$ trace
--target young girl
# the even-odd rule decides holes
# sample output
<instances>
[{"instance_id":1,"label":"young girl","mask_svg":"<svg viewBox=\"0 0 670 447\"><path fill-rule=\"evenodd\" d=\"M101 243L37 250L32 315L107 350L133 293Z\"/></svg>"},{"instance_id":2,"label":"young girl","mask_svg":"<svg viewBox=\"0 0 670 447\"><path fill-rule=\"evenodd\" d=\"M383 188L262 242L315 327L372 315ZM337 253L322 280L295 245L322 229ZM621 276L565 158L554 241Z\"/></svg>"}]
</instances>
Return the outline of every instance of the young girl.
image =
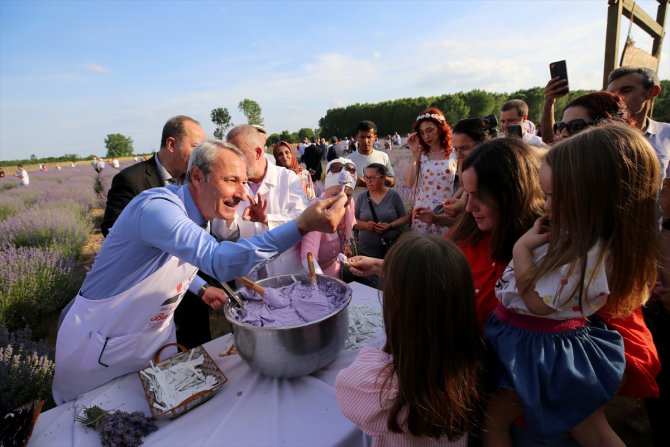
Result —
<instances>
[{"instance_id":1,"label":"young girl","mask_svg":"<svg viewBox=\"0 0 670 447\"><path fill-rule=\"evenodd\" d=\"M391 248L385 260L358 257L352 258L353 264L368 274L380 268L383 275L383 316L387 342L381 350L370 347L363 348L351 366L342 370L337 376L335 390L342 413L373 439L373 445L396 446L467 446L467 433L477 418L481 394L479 381L483 347L475 321L472 277L463 254L453 243L435 235L405 233Z\"/></svg>"},{"instance_id":2,"label":"young girl","mask_svg":"<svg viewBox=\"0 0 670 447\"><path fill-rule=\"evenodd\" d=\"M353 238L353 231L355 220L354 203L351 199L355 185L355 177L350 174L345 174L342 178L342 172L330 172L331 165L339 163L343 164L348 161L339 157L328 163L325 181L325 190L320 199L337 196L343 189L350 198L345 206L345 214L334 233L312 232L306 234L301 241L300 252L301 259L306 260L308 251L312 253L325 275L341 279L341 265L338 256L341 252L346 256L352 255L349 243ZM346 184L339 183L344 179Z\"/></svg>"},{"instance_id":3,"label":"young girl","mask_svg":"<svg viewBox=\"0 0 670 447\"><path fill-rule=\"evenodd\" d=\"M544 439L569 431L581 445L604 446L624 446L622 442L609 426L601 407L613 397L621 381L625 363L621 336L593 315L602 307L614 315L626 316L646 299L655 277L656 259L656 196L660 178L655 154L642 135L630 126L613 124L585 131L554 146L547 154L540 169L540 183L546 194L545 215L514 244L512 261L495 286L499 304L488 321L486 335L501 364L503 371L498 390L489 403L484 433L484 446L509 446L508 424L523 412L529 431Z\"/></svg>"}]
</instances>

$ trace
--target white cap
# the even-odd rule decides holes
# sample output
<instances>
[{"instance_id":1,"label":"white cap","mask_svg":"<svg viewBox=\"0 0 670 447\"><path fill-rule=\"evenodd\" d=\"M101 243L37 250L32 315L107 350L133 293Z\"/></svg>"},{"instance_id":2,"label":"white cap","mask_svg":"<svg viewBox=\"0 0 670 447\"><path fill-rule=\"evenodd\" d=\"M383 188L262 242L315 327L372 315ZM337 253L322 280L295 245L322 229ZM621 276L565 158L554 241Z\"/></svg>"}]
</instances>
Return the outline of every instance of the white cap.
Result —
<instances>
[{"instance_id":1,"label":"white cap","mask_svg":"<svg viewBox=\"0 0 670 447\"><path fill-rule=\"evenodd\" d=\"M327 164L326 171L327 172L329 171L332 164L339 163L343 165L344 166L348 164L353 165L354 165L355 168L355 163L350 159L342 157L340 157L332 160Z\"/></svg>"}]
</instances>

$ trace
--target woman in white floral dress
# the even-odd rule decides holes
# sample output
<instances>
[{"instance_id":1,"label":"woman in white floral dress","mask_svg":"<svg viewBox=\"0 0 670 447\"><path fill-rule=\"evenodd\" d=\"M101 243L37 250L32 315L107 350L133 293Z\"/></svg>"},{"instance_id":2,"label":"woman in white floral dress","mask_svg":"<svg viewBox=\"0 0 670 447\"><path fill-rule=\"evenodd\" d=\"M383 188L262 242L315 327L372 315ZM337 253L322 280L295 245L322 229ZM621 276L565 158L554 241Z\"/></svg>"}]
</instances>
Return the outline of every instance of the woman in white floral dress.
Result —
<instances>
[{"instance_id":1,"label":"woman in white floral dress","mask_svg":"<svg viewBox=\"0 0 670 447\"><path fill-rule=\"evenodd\" d=\"M420 113L414 124L414 132L408 137L408 144L414 158L413 164L406 179L406 186L412 189L414 198L412 214L416 208L428 208L432 210L439 205L443 205L454 193L454 183L457 170L457 154L452 149L452 132L443 114L438 108L432 107ZM436 226L413 218L411 230L425 233L446 233L449 228Z\"/></svg>"}]
</instances>

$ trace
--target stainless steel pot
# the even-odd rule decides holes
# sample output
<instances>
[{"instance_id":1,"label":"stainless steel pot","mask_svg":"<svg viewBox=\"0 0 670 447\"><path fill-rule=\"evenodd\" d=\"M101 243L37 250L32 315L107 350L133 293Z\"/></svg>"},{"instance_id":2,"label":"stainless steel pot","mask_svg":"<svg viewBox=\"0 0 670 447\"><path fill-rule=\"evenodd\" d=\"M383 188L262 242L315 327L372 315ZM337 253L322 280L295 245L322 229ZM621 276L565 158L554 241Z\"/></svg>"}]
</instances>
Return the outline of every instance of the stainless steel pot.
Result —
<instances>
[{"instance_id":1,"label":"stainless steel pot","mask_svg":"<svg viewBox=\"0 0 670 447\"><path fill-rule=\"evenodd\" d=\"M348 331L348 307L352 293L351 288L343 281L326 276L319 275L317 279L319 284L326 282L338 284L346 298L344 305L338 310L318 320L301 325L284 328L276 328L254 327L238 322L232 314L230 300L224 307L224 314L231 324L236 350L251 368L266 376L284 378L297 377L309 374L325 366L335 358L344 346ZM264 287L281 287L293 283L293 278L309 285L309 275L284 275L265 279L257 282Z\"/></svg>"}]
</instances>

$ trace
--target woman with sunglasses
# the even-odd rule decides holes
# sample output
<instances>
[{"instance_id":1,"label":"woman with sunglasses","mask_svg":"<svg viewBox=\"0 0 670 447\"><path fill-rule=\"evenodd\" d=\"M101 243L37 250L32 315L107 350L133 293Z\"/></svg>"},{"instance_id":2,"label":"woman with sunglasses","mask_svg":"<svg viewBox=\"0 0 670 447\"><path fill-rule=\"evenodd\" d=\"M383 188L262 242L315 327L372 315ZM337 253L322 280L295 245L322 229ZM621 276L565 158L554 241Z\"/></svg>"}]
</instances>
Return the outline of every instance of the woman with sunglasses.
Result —
<instances>
[{"instance_id":1,"label":"woman with sunglasses","mask_svg":"<svg viewBox=\"0 0 670 447\"><path fill-rule=\"evenodd\" d=\"M443 204L454 195L455 187L455 180L457 169L457 155L452 149L452 131L443 114L438 108L432 107L420 113L414 124L414 133L409 136L408 143L414 158L413 163L409 170L406 181L406 187L413 188L414 204L414 217L417 217L416 210L423 209L433 210L436 206ZM412 230L424 233L445 233L447 228L433 225L416 218L412 222Z\"/></svg>"},{"instance_id":2,"label":"woman with sunglasses","mask_svg":"<svg viewBox=\"0 0 670 447\"><path fill-rule=\"evenodd\" d=\"M385 185L387 171L384 165L377 163L372 163L366 167L364 177L367 188L367 193L358 195L355 205L355 211L356 223L353 227L359 230L358 235L359 251L360 255L378 258L383 258L387 249L400 235L400 228L407 224L409 218L404 204L398 193Z\"/></svg>"},{"instance_id":3,"label":"woman with sunglasses","mask_svg":"<svg viewBox=\"0 0 670 447\"><path fill-rule=\"evenodd\" d=\"M622 97L615 93L601 91L580 96L576 98L565 107L561 121L553 123L553 105L550 114L547 111L547 103L553 100L551 96L547 96L545 101L545 112L542 117L543 141L548 144L555 143L578 133L591 126L596 125L599 121L609 119L623 121L629 124L633 124L627 107ZM550 128L553 132L544 132Z\"/></svg>"},{"instance_id":4,"label":"woman with sunglasses","mask_svg":"<svg viewBox=\"0 0 670 447\"><path fill-rule=\"evenodd\" d=\"M313 182L310 173L305 169L301 168L290 144L285 141L280 141L273 146L273 154L275 158L277 166L283 167L296 173L300 179L307 198L309 200L316 198Z\"/></svg>"}]
</instances>

